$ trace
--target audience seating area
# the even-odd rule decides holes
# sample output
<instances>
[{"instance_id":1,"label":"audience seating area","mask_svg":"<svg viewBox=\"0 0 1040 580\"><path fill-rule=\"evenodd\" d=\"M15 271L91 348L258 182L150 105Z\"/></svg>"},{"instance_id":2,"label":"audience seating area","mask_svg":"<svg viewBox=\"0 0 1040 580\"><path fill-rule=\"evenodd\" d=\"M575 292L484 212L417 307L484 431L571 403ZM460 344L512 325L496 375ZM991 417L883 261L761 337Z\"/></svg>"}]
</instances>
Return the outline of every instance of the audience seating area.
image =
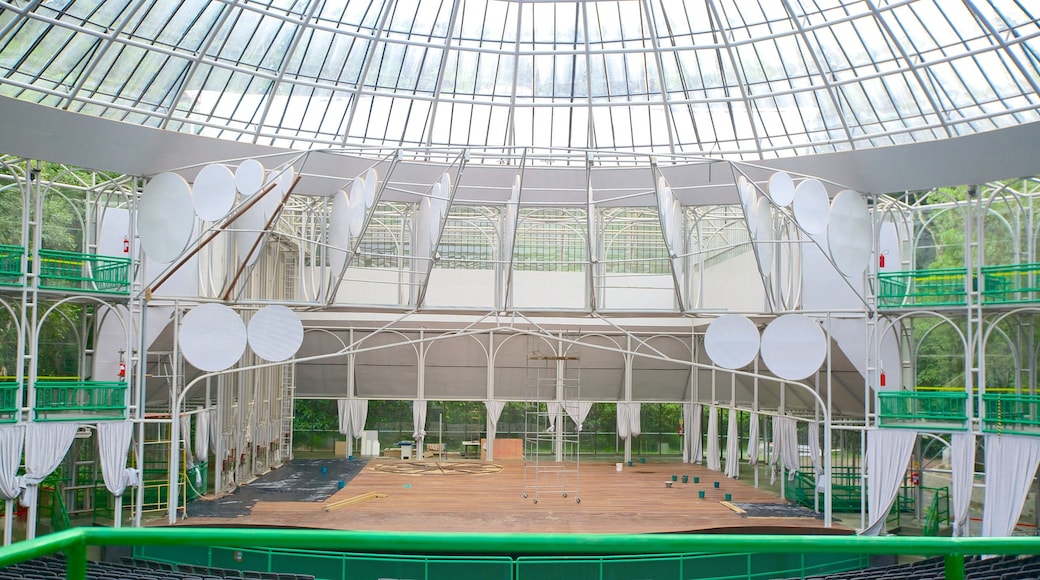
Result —
<instances>
[{"instance_id":1,"label":"audience seating area","mask_svg":"<svg viewBox=\"0 0 1040 580\"><path fill-rule=\"evenodd\" d=\"M315 580L314 575L266 572L167 563L123 557L122 563L108 562L88 562L87 580L218 580L233 579L270 580ZM0 580L62 580L66 578L66 566L63 558L53 556L23 562L15 565L0 568Z\"/></svg>"},{"instance_id":2,"label":"audience seating area","mask_svg":"<svg viewBox=\"0 0 1040 580\"><path fill-rule=\"evenodd\" d=\"M908 564L897 564L812 577L807 580L941 580L945 578L943 558L931 558ZM965 564L965 580L1034 580L1040 577L1040 556L1019 557L1015 556L1002 556L989 558L969 558Z\"/></svg>"}]
</instances>

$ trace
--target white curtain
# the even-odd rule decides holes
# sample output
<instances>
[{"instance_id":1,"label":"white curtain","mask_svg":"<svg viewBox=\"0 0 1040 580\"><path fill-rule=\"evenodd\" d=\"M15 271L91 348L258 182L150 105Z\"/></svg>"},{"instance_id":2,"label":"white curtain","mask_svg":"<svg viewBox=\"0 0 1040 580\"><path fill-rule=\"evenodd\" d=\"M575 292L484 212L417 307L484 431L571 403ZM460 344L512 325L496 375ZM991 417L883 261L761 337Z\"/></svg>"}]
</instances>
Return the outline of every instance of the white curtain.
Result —
<instances>
[{"instance_id":1,"label":"white curtain","mask_svg":"<svg viewBox=\"0 0 1040 580\"><path fill-rule=\"evenodd\" d=\"M207 460L209 448L209 439L210 425L213 414L209 411L204 411L197 414L196 425L196 431L194 445L194 454L197 462L204 462Z\"/></svg>"},{"instance_id":2,"label":"white curtain","mask_svg":"<svg viewBox=\"0 0 1040 580\"><path fill-rule=\"evenodd\" d=\"M896 429L872 429L867 432L867 455L865 459L868 511L868 527L860 533L864 535L878 535L883 531L886 519L895 499L908 465L917 434L915 431Z\"/></svg>"},{"instance_id":3,"label":"white curtain","mask_svg":"<svg viewBox=\"0 0 1040 580\"><path fill-rule=\"evenodd\" d=\"M809 449L816 482L816 490L821 493L825 491L827 483L826 477L823 471L822 460L822 453L820 443L819 425L818 421L813 421L808 424Z\"/></svg>"},{"instance_id":4,"label":"white curtain","mask_svg":"<svg viewBox=\"0 0 1040 580\"><path fill-rule=\"evenodd\" d=\"M695 441L693 429L694 413L700 413L701 405L687 402L683 404L683 455L682 459L683 463L689 463L698 459L695 459L694 446L698 446L696 450L698 455L700 451L699 446L699 440Z\"/></svg>"},{"instance_id":5,"label":"white curtain","mask_svg":"<svg viewBox=\"0 0 1040 580\"><path fill-rule=\"evenodd\" d=\"M428 403L426 400L415 400L413 403L413 437L419 449L421 449L426 433L425 429Z\"/></svg>"},{"instance_id":6,"label":"white curtain","mask_svg":"<svg viewBox=\"0 0 1040 580\"><path fill-rule=\"evenodd\" d=\"M975 449L975 434L968 432L959 432L951 435L951 452L950 456L951 466L951 509L953 517L953 536L958 537L968 536L969 511L974 479Z\"/></svg>"},{"instance_id":7,"label":"white curtain","mask_svg":"<svg viewBox=\"0 0 1040 580\"><path fill-rule=\"evenodd\" d=\"M103 479L109 492L115 496L122 496L128 485L137 485L139 479L137 470L126 468L127 457L133 433L133 423L129 421L101 422L97 425L98 443Z\"/></svg>"},{"instance_id":8,"label":"white curtain","mask_svg":"<svg viewBox=\"0 0 1040 580\"><path fill-rule=\"evenodd\" d=\"M218 440L221 435L221 430L218 421L220 417L217 413L217 408L212 408L205 413L209 416L209 420L207 422L209 426L209 445L214 454L217 454Z\"/></svg>"},{"instance_id":9,"label":"white curtain","mask_svg":"<svg viewBox=\"0 0 1040 580\"><path fill-rule=\"evenodd\" d=\"M629 402L629 429L631 437L639 437L641 433L641 403L637 402Z\"/></svg>"},{"instance_id":10,"label":"white curtain","mask_svg":"<svg viewBox=\"0 0 1040 580\"><path fill-rule=\"evenodd\" d=\"M17 473L22 460L22 455L25 433L25 425L2 425L0 429L0 497L6 500L17 499L21 492L21 488Z\"/></svg>"},{"instance_id":11,"label":"white curtain","mask_svg":"<svg viewBox=\"0 0 1040 580\"><path fill-rule=\"evenodd\" d=\"M721 471L721 464L719 440L718 419L718 408L713 405L709 407L709 415L707 435L707 443L708 447L707 451L706 466L710 469L716 471Z\"/></svg>"},{"instance_id":12,"label":"white curtain","mask_svg":"<svg viewBox=\"0 0 1040 580\"><path fill-rule=\"evenodd\" d=\"M180 430L181 440L185 454L185 469L189 471L193 470L195 465L193 452L191 450L190 440L191 426L191 415L185 414L180 416Z\"/></svg>"},{"instance_id":13,"label":"white curtain","mask_svg":"<svg viewBox=\"0 0 1040 580\"><path fill-rule=\"evenodd\" d=\"M570 400L562 403L563 408L571 419L575 422L577 431L582 431L584 421L587 417L591 409L592 401L578 401Z\"/></svg>"},{"instance_id":14,"label":"white curtain","mask_svg":"<svg viewBox=\"0 0 1040 580\"><path fill-rule=\"evenodd\" d=\"M739 456L740 452L739 443L739 433L737 411L731 408L729 411L725 472L728 477L735 479L739 477Z\"/></svg>"},{"instance_id":15,"label":"white curtain","mask_svg":"<svg viewBox=\"0 0 1040 580\"><path fill-rule=\"evenodd\" d=\"M770 469L770 485L775 485L777 476L779 470L778 465L778 459L780 455L780 416L773 416L771 419L771 444L769 448L768 465Z\"/></svg>"},{"instance_id":16,"label":"white curtain","mask_svg":"<svg viewBox=\"0 0 1040 580\"><path fill-rule=\"evenodd\" d=\"M703 416L701 404L694 404L693 417L693 423L690 429L692 436L690 452L690 462L701 464L704 460L703 437Z\"/></svg>"},{"instance_id":17,"label":"white curtain","mask_svg":"<svg viewBox=\"0 0 1040 580\"><path fill-rule=\"evenodd\" d=\"M759 463L760 448L759 435L759 414L752 412L749 419L749 433L748 438L747 453L749 457L749 464L754 466Z\"/></svg>"},{"instance_id":18,"label":"white curtain","mask_svg":"<svg viewBox=\"0 0 1040 580\"><path fill-rule=\"evenodd\" d=\"M339 432L344 435L354 438L360 438L363 434L367 420L368 400L364 399L351 398L351 399L337 399L339 426ZM413 418L414 416L414 406L413 408Z\"/></svg>"},{"instance_id":19,"label":"white curtain","mask_svg":"<svg viewBox=\"0 0 1040 580\"><path fill-rule=\"evenodd\" d=\"M788 471L788 480L793 480L800 468L798 444L797 431L797 421L792 417L782 416L778 418L780 446L780 458L784 467Z\"/></svg>"},{"instance_id":20,"label":"white curtain","mask_svg":"<svg viewBox=\"0 0 1040 580\"><path fill-rule=\"evenodd\" d=\"M1011 535L1022 511L1023 505L1040 463L1040 438L1005 434L986 434L984 439L985 451L985 491L982 529L981 536L986 537L1002 537Z\"/></svg>"},{"instance_id":21,"label":"white curtain","mask_svg":"<svg viewBox=\"0 0 1040 580\"><path fill-rule=\"evenodd\" d=\"M497 424L505 405L505 401L493 400L486 400L485 403L486 408L488 425L486 441L486 456L487 460L493 460L493 444L497 431Z\"/></svg>"},{"instance_id":22,"label":"white curtain","mask_svg":"<svg viewBox=\"0 0 1040 580\"><path fill-rule=\"evenodd\" d=\"M38 492L38 485L57 468L68 451L75 437L79 424L74 422L60 423L27 423L25 435L25 473L20 482L22 489L21 503L25 506L35 505Z\"/></svg>"},{"instance_id":23,"label":"white curtain","mask_svg":"<svg viewBox=\"0 0 1040 580\"><path fill-rule=\"evenodd\" d=\"M546 432L555 432L558 420L560 419L563 412L563 406L558 401L549 401L546 403L547 407L547 415L549 426Z\"/></svg>"},{"instance_id":24,"label":"white curtain","mask_svg":"<svg viewBox=\"0 0 1040 580\"><path fill-rule=\"evenodd\" d=\"M619 439L628 439L630 436L630 422L629 415L630 409L628 403L624 402L618 402L616 405L617 418L616 416L617 430L617 435Z\"/></svg>"}]
</instances>

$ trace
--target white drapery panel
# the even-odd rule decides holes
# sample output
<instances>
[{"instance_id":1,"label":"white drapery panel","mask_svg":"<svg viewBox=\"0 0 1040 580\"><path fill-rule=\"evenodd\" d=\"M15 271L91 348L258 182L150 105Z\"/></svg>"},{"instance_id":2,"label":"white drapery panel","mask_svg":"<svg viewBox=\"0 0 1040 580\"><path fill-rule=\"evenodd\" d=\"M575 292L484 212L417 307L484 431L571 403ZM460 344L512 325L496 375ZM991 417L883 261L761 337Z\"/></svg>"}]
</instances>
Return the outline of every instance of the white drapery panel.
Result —
<instances>
[{"instance_id":1,"label":"white drapery panel","mask_svg":"<svg viewBox=\"0 0 1040 580\"><path fill-rule=\"evenodd\" d=\"M690 462L701 464L704 460L703 437L703 418L702 405L698 404L694 404L693 419L693 424L691 428L692 436L690 455Z\"/></svg>"},{"instance_id":2,"label":"white drapery panel","mask_svg":"<svg viewBox=\"0 0 1040 580\"><path fill-rule=\"evenodd\" d=\"M999 434L986 434L984 439L985 451L985 494L981 536L986 537L999 537L1010 536L1019 518L1028 492L1040 463L1040 439L1030 436Z\"/></svg>"},{"instance_id":3,"label":"white drapery panel","mask_svg":"<svg viewBox=\"0 0 1040 580\"><path fill-rule=\"evenodd\" d=\"M185 467L187 471L193 470L195 466L194 456L191 450L190 435L191 437L191 415L185 414L180 416L180 431L182 446L185 452ZM199 474L196 474L198 479Z\"/></svg>"},{"instance_id":4,"label":"white drapery panel","mask_svg":"<svg viewBox=\"0 0 1040 580\"><path fill-rule=\"evenodd\" d=\"M628 439L630 435L630 431L629 408L628 403L622 402L618 402L616 405L616 412L617 436L621 439Z\"/></svg>"},{"instance_id":5,"label":"white drapery panel","mask_svg":"<svg viewBox=\"0 0 1040 580\"><path fill-rule=\"evenodd\" d=\"M760 448L759 435L759 414L751 411L749 421L749 430L747 452L749 459L749 464L754 466L759 463Z\"/></svg>"},{"instance_id":6,"label":"white drapery panel","mask_svg":"<svg viewBox=\"0 0 1040 580\"><path fill-rule=\"evenodd\" d=\"M426 435L426 429L425 431L428 401L424 400L415 400L413 403L413 437L421 449L422 441Z\"/></svg>"},{"instance_id":7,"label":"white drapery panel","mask_svg":"<svg viewBox=\"0 0 1040 580\"><path fill-rule=\"evenodd\" d=\"M778 460L780 453L780 416L773 416L771 419L771 445L769 446L768 463L770 470L770 484L775 486L777 475L779 470L778 466L779 462Z\"/></svg>"},{"instance_id":8,"label":"white drapery panel","mask_svg":"<svg viewBox=\"0 0 1040 580\"><path fill-rule=\"evenodd\" d=\"M969 512L974 480L975 446L975 434L968 432L952 433L951 440L951 452L950 456L952 485L951 492L951 509L953 517L953 536L960 537L968 535Z\"/></svg>"},{"instance_id":9,"label":"white drapery panel","mask_svg":"<svg viewBox=\"0 0 1040 580\"><path fill-rule=\"evenodd\" d=\"M568 416L575 422L577 431L582 431L584 421L587 417L591 409L592 401L580 401L571 400L561 403Z\"/></svg>"},{"instance_id":10,"label":"white drapery panel","mask_svg":"<svg viewBox=\"0 0 1040 580\"><path fill-rule=\"evenodd\" d=\"M341 434L356 438L362 437L367 419L368 403L368 399L341 399L337 400L338 408L339 430ZM414 418L414 406L413 408L413 420Z\"/></svg>"},{"instance_id":11,"label":"white drapery panel","mask_svg":"<svg viewBox=\"0 0 1040 580\"><path fill-rule=\"evenodd\" d=\"M627 403L629 407L629 429L631 437L639 437L641 434L641 403L637 402Z\"/></svg>"},{"instance_id":12,"label":"white drapery panel","mask_svg":"<svg viewBox=\"0 0 1040 580\"><path fill-rule=\"evenodd\" d=\"M698 412L700 411L700 405L689 402L683 403L683 435L682 440L683 450L682 459L683 463L690 463L693 456L693 451L694 439L692 430L694 409Z\"/></svg>"},{"instance_id":13,"label":"white drapery panel","mask_svg":"<svg viewBox=\"0 0 1040 580\"><path fill-rule=\"evenodd\" d=\"M809 449L816 482L816 490L821 493L825 491L827 483L822 464L822 455L820 443L819 424L817 421L813 421L808 424Z\"/></svg>"},{"instance_id":14,"label":"white drapery panel","mask_svg":"<svg viewBox=\"0 0 1040 580\"><path fill-rule=\"evenodd\" d=\"M129 421L101 422L97 425L98 443L103 479L109 492L115 496L121 496L128 485L137 485L139 481L137 469L127 469L126 464L133 431L133 423Z\"/></svg>"},{"instance_id":15,"label":"white drapery panel","mask_svg":"<svg viewBox=\"0 0 1040 580\"><path fill-rule=\"evenodd\" d=\"M209 426L209 444L210 448L215 455L217 453L217 449L219 437L222 435L219 422L218 424L219 416L216 408L212 408L205 413L209 416L208 424Z\"/></svg>"},{"instance_id":16,"label":"white drapery panel","mask_svg":"<svg viewBox=\"0 0 1040 580\"><path fill-rule=\"evenodd\" d=\"M617 412L617 432L619 438L624 439L631 437L638 437L641 433L641 403L635 402L619 402L616 404Z\"/></svg>"},{"instance_id":17,"label":"white drapery panel","mask_svg":"<svg viewBox=\"0 0 1040 580\"><path fill-rule=\"evenodd\" d=\"M497 424L505 405L505 401L491 400L486 400L485 403L488 426L486 438L487 456L488 461L493 459L493 445L497 431Z\"/></svg>"},{"instance_id":18,"label":"white drapery panel","mask_svg":"<svg viewBox=\"0 0 1040 580\"><path fill-rule=\"evenodd\" d=\"M563 413L563 407L561 403L556 401L550 401L546 403L547 409L547 415L549 426L546 432L556 432L557 424Z\"/></svg>"},{"instance_id":19,"label":"white drapery panel","mask_svg":"<svg viewBox=\"0 0 1040 580\"><path fill-rule=\"evenodd\" d=\"M739 432L737 410L731 408L729 411L725 473L729 477L735 479L739 477L739 456L740 452L739 443Z\"/></svg>"},{"instance_id":20,"label":"white drapery panel","mask_svg":"<svg viewBox=\"0 0 1040 580\"><path fill-rule=\"evenodd\" d=\"M59 423L30 423L26 426L25 439L25 473L21 480L22 493L21 502L24 506L35 505L39 484L57 468L68 451L74 439L79 426L77 422Z\"/></svg>"},{"instance_id":21,"label":"white drapery panel","mask_svg":"<svg viewBox=\"0 0 1040 580\"><path fill-rule=\"evenodd\" d=\"M196 431L194 443L194 454L197 462L204 462L207 460L209 449L209 437L212 414L210 411L204 411L196 414Z\"/></svg>"},{"instance_id":22,"label":"white drapery panel","mask_svg":"<svg viewBox=\"0 0 1040 580\"><path fill-rule=\"evenodd\" d=\"M915 431L896 429L872 429L867 431L867 455L865 459L868 511L868 527L860 533L864 535L879 535L883 530L885 522L906 471L917 434Z\"/></svg>"},{"instance_id":23,"label":"white drapery panel","mask_svg":"<svg viewBox=\"0 0 1040 580\"><path fill-rule=\"evenodd\" d=\"M800 467L797 433L797 421L792 417L782 416L778 418L780 449L780 459L784 467L788 471L788 480L793 480Z\"/></svg>"},{"instance_id":24,"label":"white drapery panel","mask_svg":"<svg viewBox=\"0 0 1040 580\"><path fill-rule=\"evenodd\" d=\"M718 407L713 405L709 407L709 415L707 435L707 449L706 466L710 469L716 471L721 471L721 465L718 423Z\"/></svg>"},{"instance_id":25,"label":"white drapery panel","mask_svg":"<svg viewBox=\"0 0 1040 580\"><path fill-rule=\"evenodd\" d=\"M0 497L6 500L16 499L21 493L21 487L17 473L21 463L25 432L25 425L2 425L0 429Z\"/></svg>"}]
</instances>

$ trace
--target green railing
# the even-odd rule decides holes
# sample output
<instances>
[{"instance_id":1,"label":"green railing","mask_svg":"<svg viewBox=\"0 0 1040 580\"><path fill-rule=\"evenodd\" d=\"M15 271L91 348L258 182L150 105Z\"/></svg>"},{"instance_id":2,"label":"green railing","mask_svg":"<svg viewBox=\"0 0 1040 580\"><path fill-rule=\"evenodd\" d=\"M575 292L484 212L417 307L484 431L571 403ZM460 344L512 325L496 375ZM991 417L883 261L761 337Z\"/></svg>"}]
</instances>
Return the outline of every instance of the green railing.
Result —
<instances>
[{"instance_id":1,"label":"green railing","mask_svg":"<svg viewBox=\"0 0 1040 580\"><path fill-rule=\"evenodd\" d=\"M24 280L22 269L22 258L25 253L24 247L20 246L8 245L0 244L0 285L9 286L21 286Z\"/></svg>"},{"instance_id":2,"label":"green railing","mask_svg":"<svg viewBox=\"0 0 1040 580\"><path fill-rule=\"evenodd\" d=\"M78 253L55 250L42 249L38 252L40 260L39 287L43 289L66 290L114 294L129 294L129 281L131 260L127 258Z\"/></svg>"},{"instance_id":3,"label":"green railing","mask_svg":"<svg viewBox=\"0 0 1040 580\"><path fill-rule=\"evenodd\" d=\"M946 487L932 489L932 500L926 513L922 534L926 536L934 536L938 535L940 526L944 524L948 527L950 523L949 488Z\"/></svg>"},{"instance_id":4,"label":"green railing","mask_svg":"<svg viewBox=\"0 0 1040 580\"><path fill-rule=\"evenodd\" d=\"M836 512L859 512L862 505L862 491L860 473L860 469L854 466L832 467L831 487L832 493L832 509ZM823 506L823 493L816 491L816 476L809 470L796 472L794 479L785 489L788 498L806 507L814 509L818 506Z\"/></svg>"},{"instance_id":5,"label":"green railing","mask_svg":"<svg viewBox=\"0 0 1040 580\"><path fill-rule=\"evenodd\" d=\"M34 408L35 420L40 421L119 419L125 419L127 415L127 382L80 381L72 382L40 381L35 384L35 403Z\"/></svg>"},{"instance_id":6,"label":"green railing","mask_svg":"<svg viewBox=\"0 0 1040 580\"><path fill-rule=\"evenodd\" d=\"M879 399L878 426L885 427L925 429L930 428L946 430L962 430L966 429L968 395L962 392L883 391L878 393Z\"/></svg>"},{"instance_id":7,"label":"green railing","mask_svg":"<svg viewBox=\"0 0 1040 580\"><path fill-rule=\"evenodd\" d=\"M1040 264L1034 263L987 266L981 268L984 283L981 289L983 302L989 304L1032 302L1040 300Z\"/></svg>"},{"instance_id":8,"label":"green railing","mask_svg":"<svg viewBox=\"0 0 1040 580\"><path fill-rule=\"evenodd\" d=\"M67 530L72 528L70 517L66 508L60 487L55 485L41 486L39 490L39 500L40 504L39 515L41 519L49 519L51 530L57 532Z\"/></svg>"},{"instance_id":9,"label":"green railing","mask_svg":"<svg viewBox=\"0 0 1040 580\"><path fill-rule=\"evenodd\" d=\"M878 305L882 308L896 308L925 306L929 307L942 306L960 306L966 304L966 268L945 268L943 269L917 270L878 272Z\"/></svg>"},{"instance_id":10,"label":"green railing","mask_svg":"<svg viewBox=\"0 0 1040 580\"><path fill-rule=\"evenodd\" d=\"M18 401L18 397L20 386L18 382L5 381L0 383L0 423L6 423L17 421Z\"/></svg>"},{"instance_id":11,"label":"green railing","mask_svg":"<svg viewBox=\"0 0 1040 580\"><path fill-rule=\"evenodd\" d=\"M983 417L982 428L983 432L998 433L1008 433L1031 435L1040 435L1040 395L1034 394L992 393L987 391L982 397L985 412Z\"/></svg>"},{"instance_id":12,"label":"green railing","mask_svg":"<svg viewBox=\"0 0 1040 580\"><path fill-rule=\"evenodd\" d=\"M924 537L803 535L599 534L562 534L395 532L210 528L128 528L80 527L0 548L0 567L61 552L67 556L67 579L86 580L88 552L96 546L166 546L187 557L186 547L223 547L239 569L247 569L255 563L246 560L260 547L306 555L335 552L361 554L370 559L380 554L393 558L450 556L460 563L451 568L452 578L486 577L480 572L505 557L513 558L517 578L527 578L522 562L554 558L558 567L568 562L583 561L588 564L578 576L572 567L566 575L542 576L549 567L537 567L532 577L577 579L617 577L608 564L618 559L631 569L639 570L637 558L650 562L660 558L672 558L691 563L681 576L670 575L663 567L658 577L647 573L639 577L672 578L706 578L697 574L698 558L708 555L731 556L734 563L748 554L773 555L806 555L803 561L811 565L817 555L839 556L850 555L942 556L947 580L965 580L965 555L1040 555L1040 544L1035 537ZM288 552L272 551L267 557L272 564L307 564L310 560L292 560ZM765 578L771 571L762 569L743 575L729 574L728 578ZM478 568L471 574L460 571L465 561L473 561ZM426 567L414 578L433 578ZM341 571L334 576L319 577L348 577ZM350 578L367 578L353 573ZM305 567L295 570L310 573Z\"/></svg>"}]
</instances>

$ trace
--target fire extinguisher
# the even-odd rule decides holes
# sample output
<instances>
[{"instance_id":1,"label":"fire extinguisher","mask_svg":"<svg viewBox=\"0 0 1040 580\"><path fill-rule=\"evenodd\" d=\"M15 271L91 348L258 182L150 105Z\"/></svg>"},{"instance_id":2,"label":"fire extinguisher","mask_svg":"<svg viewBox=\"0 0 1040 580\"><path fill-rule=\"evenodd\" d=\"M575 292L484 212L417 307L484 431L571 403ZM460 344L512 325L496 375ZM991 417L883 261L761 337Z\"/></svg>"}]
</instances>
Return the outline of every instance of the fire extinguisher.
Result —
<instances>
[{"instance_id":1,"label":"fire extinguisher","mask_svg":"<svg viewBox=\"0 0 1040 580\"><path fill-rule=\"evenodd\" d=\"M124 362L120 361L119 366L118 373L118 377L121 378L125 378L126 374L126 366Z\"/></svg>"},{"instance_id":2,"label":"fire extinguisher","mask_svg":"<svg viewBox=\"0 0 1040 580\"><path fill-rule=\"evenodd\" d=\"M130 245L128 236L124 235L123 246L123 252L127 254L129 253Z\"/></svg>"}]
</instances>

